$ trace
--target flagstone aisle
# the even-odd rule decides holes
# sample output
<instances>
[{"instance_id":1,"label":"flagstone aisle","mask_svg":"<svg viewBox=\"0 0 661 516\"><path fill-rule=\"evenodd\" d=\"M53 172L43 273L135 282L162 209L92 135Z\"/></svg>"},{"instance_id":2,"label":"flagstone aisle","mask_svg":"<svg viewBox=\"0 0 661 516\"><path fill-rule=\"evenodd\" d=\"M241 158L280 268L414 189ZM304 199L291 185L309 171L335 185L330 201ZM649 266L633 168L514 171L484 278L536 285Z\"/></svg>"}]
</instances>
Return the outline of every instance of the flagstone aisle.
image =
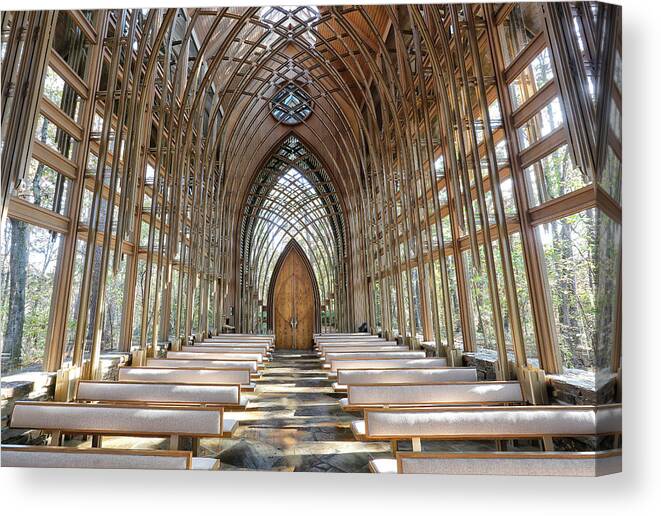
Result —
<instances>
[{"instance_id":1,"label":"flagstone aisle","mask_svg":"<svg viewBox=\"0 0 661 516\"><path fill-rule=\"evenodd\" d=\"M350 429L350 422L357 417L343 412L339 407L338 398L346 395L335 394L316 354L311 351L277 351L266 367L253 395L248 395L251 400L247 411L230 415L241 421L241 426L233 439L223 440L220 455L214 454L213 445L205 450L220 458L224 470L238 469L325 472L367 472L369 459L390 451L389 443L363 443L355 440Z\"/></svg>"}]
</instances>

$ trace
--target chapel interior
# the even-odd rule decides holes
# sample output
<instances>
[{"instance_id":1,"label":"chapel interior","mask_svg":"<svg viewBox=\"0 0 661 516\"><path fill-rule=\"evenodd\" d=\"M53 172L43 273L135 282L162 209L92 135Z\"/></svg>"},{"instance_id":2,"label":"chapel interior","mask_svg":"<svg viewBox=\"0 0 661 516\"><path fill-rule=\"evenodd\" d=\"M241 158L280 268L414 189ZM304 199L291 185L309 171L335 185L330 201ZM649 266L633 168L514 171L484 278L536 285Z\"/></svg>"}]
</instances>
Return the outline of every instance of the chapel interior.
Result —
<instances>
[{"instance_id":1,"label":"chapel interior","mask_svg":"<svg viewBox=\"0 0 661 516\"><path fill-rule=\"evenodd\" d=\"M128 468L387 473L601 475L621 469L621 271L622 67L620 6L591 1L547 3L445 3L430 5L331 5L23 11L1 12L1 141L0 314L3 466Z\"/></svg>"}]
</instances>

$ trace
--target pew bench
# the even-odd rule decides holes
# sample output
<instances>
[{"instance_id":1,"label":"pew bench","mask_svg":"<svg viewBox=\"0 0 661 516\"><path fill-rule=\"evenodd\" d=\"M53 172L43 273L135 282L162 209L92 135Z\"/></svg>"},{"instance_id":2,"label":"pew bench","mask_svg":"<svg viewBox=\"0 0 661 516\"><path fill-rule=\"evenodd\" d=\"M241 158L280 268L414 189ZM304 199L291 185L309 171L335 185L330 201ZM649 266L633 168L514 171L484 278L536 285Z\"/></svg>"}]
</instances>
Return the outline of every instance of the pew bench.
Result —
<instances>
[{"instance_id":1,"label":"pew bench","mask_svg":"<svg viewBox=\"0 0 661 516\"><path fill-rule=\"evenodd\" d=\"M403 359L426 358L426 355L424 351L408 351L395 351L373 352L328 352L325 357L325 362L323 367L333 367L327 365L334 361L346 359L352 359L356 360L361 359L381 359L396 358Z\"/></svg>"},{"instance_id":2,"label":"pew bench","mask_svg":"<svg viewBox=\"0 0 661 516\"><path fill-rule=\"evenodd\" d=\"M338 352L347 353L366 353L364 352L375 353L405 351L411 351L408 347L405 346L389 345L367 346L361 345L349 345L351 346L329 347L325 347L316 353L321 359L323 361L328 353Z\"/></svg>"},{"instance_id":3,"label":"pew bench","mask_svg":"<svg viewBox=\"0 0 661 516\"><path fill-rule=\"evenodd\" d=\"M372 473L383 474L433 474L456 475L496 475L519 476L560 476L593 477L622 472L622 457L621 450L609 450L592 452L495 452L473 453L443 453L397 452L395 459L374 459L369 462L369 468Z\"/></svg>"},{"instance_id":4,"label":"pew bench","mask_svg":"<svg viewBox=\"0 0 661 516\"><path fill-rule=\"evenodd\" d=\"M194 352L198 351L211 352L229 352L252 353L260 353L266 355L270 354L270 349L267 345L253 344L221 343L210 343L206 342L204 343L197 343L192 346L187 345L181 347L181 351Z\"/></svg>"},{"instance_id":5,"label":"pew bench","mask_svg":"<svg viewBox=\"0 0 661 516\"><path fill-rule=\"evenodd\" d=\"M318 341L314 344L314 348L318 350L328 346L337 346L339 347L344 346L357 345L376 346L389 344L390 345L396 345L396 341L387 341L384 339L334 339L332 340Z\"/></svg>"},{"instance_id":6,"label":"pew bench","mask_svg":"<svg viewBox=\"0 0 661 516\"><path fill-rule=\"evenodd\" d=\"M222 334L214 336L203 339L203 341L216 342L256 342L272 344L274 343L274 336L270 335L234 334Z\"/></svg>"},{"instance_id":7,"label":"pew bench","mask_svg":"<svg viewBox=\"0 0 661 516\"><path fill-rule=\"evenodd\" d=\"M191 437L195 443L201 438L214 438L231 437L238 428L238 421L226 418L222 407L158 407L153 405L88 403L16 401L9 423L10 428L30 430L38 430L51 435L50 445L60 446L64 435L92 435L100 448L102 436L151 437L169 438L170 449L178 449L180 437Z\"/></svg>"},{"instance_id":8,"label":"pew bench","mask_svg":"<svg viewBox=\"0 0 661 516\"><path fill-rule=\"evenodd\" d=\"M620 436L622 429L621 404L598 406L567 406L561 405L417 408L398 409L376 408L365 409L363 420L352 421L350 426L355 438L361 441L391 441L393 452L397 451L397 440L411 440L414 452L421 452L421 440L468 440L505 441L515 439L528 439L541 440L546 451L553 451L553 438L589 436Z\"/></svg>"},{"instance_id":9,"label":"pew bench","mask_svg":"<svg viewBox=\"0 0 661 516\"><path fill-rule=\"evenodd\" d=\"M80 380L77 385L74 400L84 402L93 402L150 405L185 405L220 406L232 410L245 410L248 401L242 398L240 385L197 384L177 383L161 383L130 381L94 381Z\"/></svg>"},{"instance_id":10,"label":"pew bench","mask_svg":"<svg viewBox=\"0 0 661 516\"><path fill-rule=\"evenodd\" d=\"M361 411L367 408L376 407L401 407L453 405L519 404L524 402L523 394L519 381L460 381L423 384L360 384L348 385L346 398L339 400L342 410L350 412Z\"/></svg>"},{"instance_id":11,"label":"pew bench","mask_svg":"<svg viewBox=\"0 0 661 516\"><path fill-rule=\"evenodd\" d=\"M251 348L258 348L263 349L268 352L273 350L274 345L265 341L252 341L248 342L242 341L198 341L188 345L195 347L219 347L223 348L228 347Z\"/></svg>"},{"instance_id":12,"label":"pew bench","mask_svg":"<svg viewBox=\"0 0 661 516\"><path fill-rule=\"evenodd\" d=\"M148 358L146 365L147 367L168 368L184 368L188 369L193 368L216 369L224 370L241 368L250 369L251 375L256 376L259 370L257 362L253 360L229 360L225 359L221 360L195 359L164 359Z\"/></svg>"},{"instance_id":13,"label":"pew bench","mask_svg":"<svg viewBox=\"0 0 661 516\"><path fill-rule=\"evenodd\" d=\"M327 361L324 367L330 370L328 374L329 378L334 376L339 369L377 369L428 368L447 367L447 359L443 357L433 358L386 358L378 357L365 359L348 358L338 359Z\"/></svg>"},{"instance_id":14,"label":"pew bench","mask_svg":"<svg viewBox=\"0 0 661 516\"><path fill-rule=\"evenodd\" d=\"M455 382L460 381L477 382L477 372L475 368L465 367L441 367L437 368L403 369L340 369L337 373L337 382L333 383L334 392L346 392L348 385L383 384L430 384L442 382Z\"/></svg>"},{"instance_id":15,"label":"pew bench","mask_svg":"<svg viewBox=\"0 0 661 516\"><path fill-rule=\"evenodd\" d=\"M226 385L239 384L242 391L255 391L255 383L251 382L251 372L248 368L225 369L201 368L166 368L144 367L125 367L119 367L118 381L131 381L165 383L208 384Z\"/></svg>"},{"instance_id":16,"label":"pew bench","mask_svg":"<svg viewBox=\"0 0 661 516\"><path fill-rule=\"evenodd\" d=\"M81 449L68 447L11 445L2 445L1 449L2 457L2 467L57 468L116 469L175 470L220 470L220 460L213 458L193 457L191 451L175 450L103 449L94 448L88 449Z\"/></svg>"},{"instance_id":17,"label":"pew bench","mask_svg":"<svg viewBox=\"0 0 661 516\"><path fill-rule=\"evenodd\" d=\"M400 345L393 341L377 340L372 340L368 341L347 341L327 342L317 343L314 348L318 351L333 349L337 349L341 350L342 348L360 346L368 347L395 346L405 347L406 346Z\"/></svg>"},{"instance_id":18,"label":"pew bench","mask_svg":"<svg viewBox=\"0 0 661 516\"><path fill-rule=\"evenodd\" d=\"M172 351L168 351L166 355L166 359L179 359L198 360L202 359L207 360L246 360L255 361L260 366L262 366L264 361L267 360L261 353L235 352L194 352Z\"/></svg>"}]
</instances>

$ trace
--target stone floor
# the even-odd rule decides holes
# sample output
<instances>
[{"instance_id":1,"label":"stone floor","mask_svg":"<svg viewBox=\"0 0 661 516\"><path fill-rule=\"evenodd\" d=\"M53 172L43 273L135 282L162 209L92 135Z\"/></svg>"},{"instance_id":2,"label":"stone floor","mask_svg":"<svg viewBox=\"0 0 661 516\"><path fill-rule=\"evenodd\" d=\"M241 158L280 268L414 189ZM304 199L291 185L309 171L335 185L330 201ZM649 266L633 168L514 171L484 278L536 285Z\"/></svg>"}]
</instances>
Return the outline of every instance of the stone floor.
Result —
<instances>
[{"instance_id":1,"label":"stone floor","mask_svg":"<svg viewBox=\"0 0 661 516\"><path fill-rule=\"evenodd\" d=\"M350 423L355 417L342 411L338 403L339 395L334 393L330 382L321 368L321 363L313 352L296 351L277 351L265 369L246 412L231 415L241 419L241 425L234 439L224 441L220 456L223 469L248 469L322 472L367 472L368 461L376 454L389 452L389 443L362 443L355 440L349 427Z\"/></svg>"}]
</instances>

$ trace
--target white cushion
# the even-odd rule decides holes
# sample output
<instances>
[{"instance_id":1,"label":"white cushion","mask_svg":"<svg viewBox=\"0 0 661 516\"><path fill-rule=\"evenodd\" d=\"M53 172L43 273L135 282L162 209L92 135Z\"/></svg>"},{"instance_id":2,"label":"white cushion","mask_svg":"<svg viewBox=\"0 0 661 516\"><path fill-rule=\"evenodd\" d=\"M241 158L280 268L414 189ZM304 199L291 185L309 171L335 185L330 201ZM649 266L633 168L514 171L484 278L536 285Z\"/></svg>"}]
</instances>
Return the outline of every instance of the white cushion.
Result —
<instances>
[{"instance_id":1,"label":"white cushion","mask_svg":"<svg viewBox=\"0 0 661 516\"><path fill-rule=\"evenodd\" d=\"M337 382L333 382L332 386L335 392L346 392L347 388L347 386L346 385L342 385Z\"/></svg>"},{"instance_id":2,"label":"white cushion","mask_svg":"<svg viewBox=\"0 0 661 516\"><path fill-rule=\"evenodd\" d=\"M402 359L411 358L425 358L425 351L386 351L384 352L358 352L354 353L346 352L330 352L326 353L325 358L330 361L345 359L375 359L398 358Z\"/></svg>"},{"instance_id":3,"label":"white cushion","mask_svg":"<svg viewBox=\"0 0 661 516\"><path fill-rule=\"evenodd\" d=\"M265 347L228 345L214 346L207 346L198 345L194 346L182 346L181 351L182 352L211 353L254 353L264 355L268 353L268 348Z\"/></svg>"},{"instance_id":4,"label":"white cushion","mask_svg":"<svg viewBox=\"0 0 661 516\"><path fill-rule=\"evenodd\" d=\"M351 359L333 360L330 364L329 368L334 372L340 369L381 369L404 368L422 368L447 367L447 358L385 358L381 357L369 359L356 359L355 357Z\"/></svg>"},{"instance_id":5,"label":"white cushion","mask_svg":"<svg viewBox=\"0 0 661 516\"><path fill-rule=\"evenodd\" d=\"M257 372L258 368L257 362L253 360L206 360L184 359L147 359L147 367L170 368L188 368L223 369L249 369L251 373Z\"/></svg>"},{"instance_id":6,"label":"white cushion","mask_svg":"<svg viewBox=\"0 0 661 516\"><path fill-rule=\"evenodd\" d=\"M454 408L415 410L366 410L365 414L367 434L370 438L393 437L434 437L471 436L486 438L493 436L510 436L522 437L592 435L597 433L597 419L595 407L591 406L523 406L521 407L483 407L478 409ZM599 433L621 433L621 405L599 407Z\"/></svg>"},{"instance_id":7,"label":"white cushion","mask_svg":"<svg viewBox=\"0 0 661 516\"><path fill-rule=\"evenodd\" d=\"M227 370L217 369L188 369L166 368L126 367L121 367L119 370L118 381L133 381L167 383L212 384L239 384L243 386L250 386L250 369L244 369Z\"/></svg>"},{"instance_id":8,"label":"white cushion","mask_svg":"<svg viewBox=\"0 0 661 516\"><path fill-rule=\"evenodd\" d=\"M354 436L358 439L364 438L365 434L365 420L356 420L351 422L350 427Z\"/></svg>"},{"instance_id":9,"label":"white cushion","mask_svg":"<svg viewBox=\"0 0 661 516\"><path fill-rule=\"evenodd\" d=\"M240 404L240 385L209 385L166 383L111 382L93 382L81 381L78 386L77 399L87 401L125 401L151 403L161 403L165 402L180 403L197 403L223 405L225 404L236 405Z\"/></svg>"},{"instance_id":10,"label":"white cushion","mask_svg":"<svg viewBox=\"0 0 661 516\"><path fill-rule=\"evenodd\" d=\"M67 430L92 433L127 435L138 433L161 436L177 434L184 435L217 437L222 433L223 421L222 407L217 409L149 407L133 407L117 405L40 402L16 402L11 419L11 427L50 430Z\"/></svg>"},{"instance_id":11,"label":"white cushion","mask_svg":"<svg viewBox=\"0 0 661 516\"><path fill-rule=\"evenodd\" d=\"M321 356L325 356L329 353L334 353L338 352L345 353L354 353L377 352L410 351L409 348L402 346L375 346L354 345L350 346L342 346L324 347L321 352Z\"/></svg>"},{"instance_id":12,"label":"white cushion","mask_svg":"<svg viewBox=\"0 0 661 516\"><path fill-rule=\"evenodd\" d=\"M190 458L190 452L155 450L119 450L62 448L41 447L3 446L1 455L2 467L64 468L122 469L163 469L182 470L187 469Z\"/></svg>"},{"instance_id":13,"label":"white cushion","mask_svg":"<svg viewBox=\"0 0 661 516\"><path fill-rule=\"evenodd\" d=\"M342 385L346 385L386 383L397 383L420 384L456 381L477 381L477 372L475 368L459 367L454 368L400 369L374 369L364 370L342 369L338 370L338 383Z\"/></svg>"},{"instance_id":14,"label":"white cushion","mask_svg":"<svg viewBox=\"0 0 661 516\"><path fill-rule=\"evenodd\" d=\"M458 403L465 404L474 403L478 404L516 402L523 402L523 396L519 382L461 382L459 383L427 384L419 385L348 385L348 395L349 405L389 405Z\"/></svg>"},{"instance_id":15,"label":"white cushion","mask_svg":"<svg viewBox=\"0 0 661 516\"><path fill-rule=\"evenodd\" d=\"M397 463L396 459L374 459L369 462L369 466L372 472L378 474L397 474Z\"/></svg>"},{"instance_id":16,"label":"white cushion","mask_svg":"<svg viewBox=\"0 0 661 516\"><path fill-rule=\"evenodd\" d=\"M205 470L203 471L218 470L220 467L220 461L214 458L200 457L193 457L191 470Z\"/></svg>"},{"instance_id":17,"label":"white cushion","mask_svg":"<svg viewBox=\"0 0 661 516\"><path fill-rule=\"evenodd\" d=\"M402 473L413 474L481 475L559 476L569 476L590 477L620 472L622 468L620 452L548 452L537 453L516 452L495 452L466 458L465 454L438 454L408 453L398 454Z\"/></svg>"},{"instance_id":18,"label":"white cushion","mask_svg":"<svg viewBox=\"0 0 661 516\"><path fill-rule=\"evenodd\" d=\"M232 436L239 427L239 421L227 418L225 418L222 423L223 425L223 436Z\"/></svg>"},{"instance_id":19,"label":"white cushion","mask_svg":"<svg viewBox=\"0 0 661 516\"><path fill-rule=\"evenodd\" d=\"M317 348L321 351L341 350L347 348L360 347L369 349L385 347L399 347L409 349L405 346L398 346L396 342L371 340L369 341L352 341L330 342L325 342L317 344Z\"/></svg>"},{"instance_id":20,"label":"white cushion","mask_svg":"<svg viewBox=\"0 0 661 516\"><path fill-rule=\"evenodd\" d=\"M259 363L263 362L263 356L261 353L235 352L182 352L168 351L166 357L167 359L210 360L251 360Z\"/></svg>"}]
</instances>

